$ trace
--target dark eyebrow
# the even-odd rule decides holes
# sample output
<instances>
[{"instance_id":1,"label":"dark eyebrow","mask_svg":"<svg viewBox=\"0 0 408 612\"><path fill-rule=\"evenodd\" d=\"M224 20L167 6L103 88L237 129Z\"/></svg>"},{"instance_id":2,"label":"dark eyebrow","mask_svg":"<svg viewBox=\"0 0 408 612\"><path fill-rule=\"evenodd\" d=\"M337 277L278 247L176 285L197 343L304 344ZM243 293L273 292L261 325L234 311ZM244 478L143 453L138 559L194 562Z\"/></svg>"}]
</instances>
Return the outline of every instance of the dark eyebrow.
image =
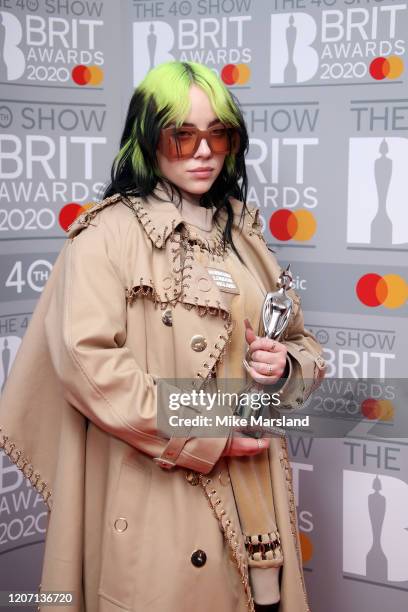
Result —
<instances>
[{"instance_id":1,"label":"dark eyebrow","mask_svg":"<svg viewBox=\"0 0 408 612\"><path fill-rule=\"evenodd\" d=\"M212 126L223 122L219 119L215 119L209 123L207 127L212 127ZM189 127L197 127L196 125L191 123L185 122L184 121L183 125Z\"/></svg>"}]
</instances>

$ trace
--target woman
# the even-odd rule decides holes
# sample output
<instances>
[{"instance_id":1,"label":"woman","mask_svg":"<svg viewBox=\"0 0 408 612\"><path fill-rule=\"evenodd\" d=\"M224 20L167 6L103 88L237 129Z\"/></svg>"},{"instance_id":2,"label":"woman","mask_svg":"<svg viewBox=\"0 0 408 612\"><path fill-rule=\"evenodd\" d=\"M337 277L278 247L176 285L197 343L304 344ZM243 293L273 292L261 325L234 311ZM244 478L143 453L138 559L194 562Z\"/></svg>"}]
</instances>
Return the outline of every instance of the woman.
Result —
<instances>
[{"instance_id":1,"label":"woman","mask_svg":"<svg viewBox=\"0 0 408 612\"><path fill-rule=\"evenodd\" d=\"M309 612L304 583L292 483L285 436L262 438L243 437L231 426L217 437L198 436L194 428L187 428L182 437L165 429L167 392L180 391L182 381L191 380L191 389L216 390L219 380L253 381L263 390L279 390L282 405L290 409L304 402L325 372L319 346L304 326L298 296L290 289L294 309L281 343L261 337L260 313L265 293L275 290L280 270L262 235L258 209L245 206L246 182L244 156L248 142L244 121L234 98L211 70L194 63L169 62L152 69L131 98L120 150L112 167L112 181L102 201L75 220L35 310L3 394L0 409L0 445L42 495L50 510L40 592L64 590L74 592L74 610L110 612L121 610L159 612L256 611ZM189 403L182 412L185 417L207 412ZM250 356L247 372L241 365L248 347Z\"/></svg>"}]
</instances>

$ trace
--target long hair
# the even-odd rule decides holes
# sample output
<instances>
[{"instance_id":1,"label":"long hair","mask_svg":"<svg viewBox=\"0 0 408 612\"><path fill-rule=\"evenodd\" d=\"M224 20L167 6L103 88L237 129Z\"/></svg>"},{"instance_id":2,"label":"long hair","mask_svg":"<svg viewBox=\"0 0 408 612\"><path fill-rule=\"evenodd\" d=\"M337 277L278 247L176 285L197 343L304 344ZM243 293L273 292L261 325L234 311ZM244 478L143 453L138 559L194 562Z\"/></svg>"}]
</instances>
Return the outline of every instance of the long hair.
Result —
<instances>
[{"instance_id":1,"label":"long hair","mask_svg":"<svg viewBox=\"0 0 408 612\"><path fill-rule=\"evenodd\" d=\"M243 261L233 242L231 231L233 222L233 210L228 198L232 196L243 202L240 222L245 214L248 183L245 165L245 155L248 149L248 135L244 119L237 100L212 70L198 63L190 62L171 61L158 65L149 72L141 83L135 90L131 98L120 143L120 149L113 162L111 170L111 181L105 189L103 198L119 193L125 196L148 197L159 183L165 190L173 202L176 196L180 204L182 197L180 190L160 173L156 153L161 129L173 123L178 127L182 124L188 114L190 106L189 91L193 84L199 86L208 96L217 118L224 123L236 127L240 136L240 144L238 152L227 154L220 173L208 192L200 196L200 206L207 208L216 207L213 220L217 219L219 211L223 208L227 213L227 220L223 233L223 246L229 243L241 262Z\"/></svg>"}]
</instances>

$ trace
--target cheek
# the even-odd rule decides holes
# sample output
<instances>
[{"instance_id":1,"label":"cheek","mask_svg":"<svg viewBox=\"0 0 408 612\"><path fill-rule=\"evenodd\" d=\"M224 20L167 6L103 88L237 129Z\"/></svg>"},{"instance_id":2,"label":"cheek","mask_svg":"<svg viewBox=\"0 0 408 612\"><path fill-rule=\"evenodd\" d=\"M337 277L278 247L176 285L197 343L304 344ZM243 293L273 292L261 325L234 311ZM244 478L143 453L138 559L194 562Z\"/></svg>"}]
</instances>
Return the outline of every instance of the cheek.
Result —
<instances>
[{"instance_id":1,"label":"cheek","mask_svg":"<svg viewBox=\"0 0 408 612\"><path fill-rule=\"evenodd\" d=\"M174 183L176 178L181 176L183 169L183 161L169 161L164 155L158 154L158 166L161 173L165 178Z\"/></svg>"},{"instance_id":2,"label":"cheek","mask_svg":"<svg viewBox=\"0 0 408 612\"><path fill-rule=\"evenodd\" d=\"M216 163L216 172L217 176L221 173L224 163L226 156L227 155L217 155L216 157L215 155Z\"/></svg>"}]
</instances>

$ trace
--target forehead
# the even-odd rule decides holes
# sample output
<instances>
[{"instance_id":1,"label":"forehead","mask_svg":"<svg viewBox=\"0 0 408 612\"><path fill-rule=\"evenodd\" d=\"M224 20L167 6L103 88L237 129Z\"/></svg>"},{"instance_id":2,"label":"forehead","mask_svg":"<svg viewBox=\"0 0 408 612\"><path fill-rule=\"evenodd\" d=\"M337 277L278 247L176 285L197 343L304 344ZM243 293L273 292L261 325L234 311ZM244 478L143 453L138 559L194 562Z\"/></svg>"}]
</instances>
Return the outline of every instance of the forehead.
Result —
<instances>
[{"instance_id":1,"label":"forehead","mask_svg":"<svg viewBox=\"0 0 408 612\"><path fill-rule=\"evenodd\" d=\"M210 100L208 96L200 87L194 85L189 89L190 108L188 113L184 120L184 122L193 124L202 129L206 128L208 124L214 121L217 117Z\"/></svg>"}]
</instances>

